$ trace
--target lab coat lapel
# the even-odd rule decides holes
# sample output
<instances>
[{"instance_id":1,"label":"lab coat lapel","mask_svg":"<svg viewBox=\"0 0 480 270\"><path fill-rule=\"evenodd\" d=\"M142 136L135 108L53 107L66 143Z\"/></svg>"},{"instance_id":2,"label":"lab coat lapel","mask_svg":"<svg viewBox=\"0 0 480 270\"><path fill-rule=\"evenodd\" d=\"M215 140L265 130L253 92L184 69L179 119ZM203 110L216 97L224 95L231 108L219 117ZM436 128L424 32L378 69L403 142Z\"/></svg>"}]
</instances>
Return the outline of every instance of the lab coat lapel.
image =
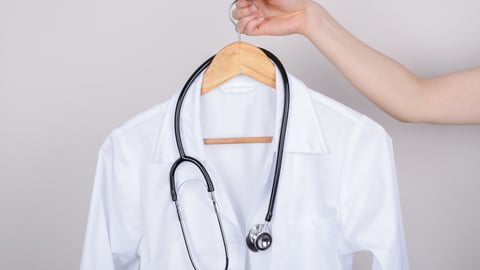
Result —
<instances>
[{"instance_id":1,"label":"lab coat lapel","mask_svg":"<svg viewBox=\"0 0 480 270\"><path fill-rule=\"evenodd\" d=\"M310 94L308 89L304 83L288 73L288 78L290 89L290 103L285 142L284 153L299 153L322 154L328 153L328 149L321 126L319 119L316 114ZM277 96L275 122L276 120L275 133L272 141L273 145L274 159L276 158L280 131L283 114L284 106L285 91L280 71L276 67L276 86ZM264 179L264 183L268 184L271 177Z\"/></svg>"},{"instance_id":2,"label":"lab coat lapel","mask_svg":"<svg viewBox=\"0 0 480 270\"><path fill-rule=\"evenodd\" d=\"M323 154L328 153L327 145L308 90L304 84L293 76L288 75L290 87L290 106L284 152L289 153L308 153ZM200 89L203 73L195 81L186 95L182 108L180 128L185 151L187 155L197 158L207 167L216 189L216 193L221 209L222 215L230 222L238 228L243 228L239 223L234 210L220 179L216 178L215 169L208 165L204 150L200 116ZM172 163L179 157L174 134L174 115L179 93L178 91L170 100L162 126L159 133L157 144L154 150L153 163ZM278 147L278 142L284 104L284 88L281 74L276 68L276 83L277 89L276 114L275 118L276 124L273 140L273 158L275 158ZM194 177L198 178L199 172L194 169L181 172L177 179L177 187L185 181ZM264 177L264 190L256 194L268 195L271 185L272 177ZM259 199L259 204L264 204L267 200Z\"/></svg>"},{"instance_id":3,"label":"lab coat lapel","mask_svg":"<svg viewBox=\"0 0 480 270\"><path fill-rule=\"evenodd\" d=\"M284 152L289 153L312 153L323 154L328 153L328 148L324 136L319 118L316 114L310 94L308 89L304 83L288 73L290 88L290 106ZM203 72L194 82L186 96L182 107L181 120L181 129L183 142L186 154L195 157L201 161L205 161L205 153L203 147L203 141L201 129L200 110L200 91L201 81L203 77ZM180 92L178 90L170 100L159 133L157 142L153 154L153 162L158 163L173 162L179 157L174 134L174 118L175 108ZM278 138L283 111L284 95L284 88L281 75L277 67L276 70L276 81L277 89L276 114L275 118L276 124L274 137L272 142L275 146L273 151L277 152Z\"/></svg>"},{"instance_id":4,"label":"lab coat lapel","mask_svg":"<svg viewBox=\"0 0 480 270\"><path fill-rule=\"evenodd\" d=\"M316 114L309 90L305 84L293 76L288 74L290 89L290 104L284 153L301 153L324 154L329 152L327 146L319 119ZM280 126L283 112L284 94L284 88L281 75L277 69L277 88L278 92L277 97L276 120L275 152L278 144L278 135L280 131Z\"/></svg>"},{"instance_id":5,"label":"lab coat lapel","mask_svg":"<svg viewBox=\"0 0 480 270\"><path fill-rule=\"evenodd\" d=\"M239 224L230 201L225 195L226 193L220 180L216 178L214 168L208 165L208 161L206 161L201 128L200 115L200 90L203 74L203 72L194 82L185 97L180 118L180 129L185 152L187 156L193 157L199 160L207 169L214 184L216 196L221 209L221 215L225 217L228 221L238 228ZM159 137L154 152L153 163L169 163L173 164L179 157L174 131L174 119L175 109L178 98L180 92L170 99L166 115L159 133ZM200 172L192 166L188 166L188 170L178 169L176 181L176 186L179 187L184 182L190 179L203 179Z\"/></svg>"}]
</instances>

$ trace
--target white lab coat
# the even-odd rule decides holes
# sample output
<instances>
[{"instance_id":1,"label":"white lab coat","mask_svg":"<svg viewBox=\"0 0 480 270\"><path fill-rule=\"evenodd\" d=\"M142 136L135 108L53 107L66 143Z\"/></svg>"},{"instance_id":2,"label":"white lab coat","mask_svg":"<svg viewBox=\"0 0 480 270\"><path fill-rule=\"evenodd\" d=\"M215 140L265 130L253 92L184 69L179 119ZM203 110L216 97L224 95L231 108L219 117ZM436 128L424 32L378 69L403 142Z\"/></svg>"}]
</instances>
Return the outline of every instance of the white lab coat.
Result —
<instances>
[{"instance_id":1,"label":"white lab coat","mask_svg":"<svg viewBox=\"0 0 480 270\"><path fill-rule=\"evenodd\" d=\"M374 270L406 270L408 266L391 140L383 128L370 119L306 87L301 81L290 75L291 101L283 164L271 228L273 237L272 247L266 251L256 253L249 251L245 243L245 237L251 226L264 221L270 195L279 128L283 107L283 86L277 69L277 91L243 76L239 76L200 98L201 75L195 82L187 95L182 109L181 130L186 153L202 161L212 177L226 235L231 270L351 269L353 253L359 251L372 251ZM187 254L174 205L170 198L169 175L171 166L178 156L173 130L173 118L178 92L174 97L137 116L112 132L100 149L80 270L168 270L193 270ZM176 185L188 238L198 270L224 269L225 257L220 235L212 206L201 175L192 165L181 165L176 175ZM204 145L202 139L206 137L264 136L273 135L275 140L270 144Z\"/></svg>"}]
</instances>

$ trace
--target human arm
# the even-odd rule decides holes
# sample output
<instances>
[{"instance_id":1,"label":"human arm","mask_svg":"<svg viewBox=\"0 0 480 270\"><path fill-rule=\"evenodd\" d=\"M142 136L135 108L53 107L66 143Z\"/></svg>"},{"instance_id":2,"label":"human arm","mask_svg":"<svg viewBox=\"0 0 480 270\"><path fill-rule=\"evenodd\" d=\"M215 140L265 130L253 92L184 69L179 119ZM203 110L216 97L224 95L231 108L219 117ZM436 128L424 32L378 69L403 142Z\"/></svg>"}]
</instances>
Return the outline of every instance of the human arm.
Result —
<instances>
[{"instance_id":1,"label":"human arm","mask_svg":"<svg viewBox=\"0 0 480 270\"><path fill-rule=\"evenodd\" d=\"M246 0L239 0L233 16L239 19L238 30L249 35L286 35L296 33L302 34L310 40L314 45L345 77L352 85L371 101L383 110L400 121L409 122L423 122L449 124L480 124L480 68L472 69L440 76L428 78L420 78L394 60L370 47L358 39L346 30L319 4L312 1L297 0L255 1L257 7Z\"/></svg>"}]
</instances>

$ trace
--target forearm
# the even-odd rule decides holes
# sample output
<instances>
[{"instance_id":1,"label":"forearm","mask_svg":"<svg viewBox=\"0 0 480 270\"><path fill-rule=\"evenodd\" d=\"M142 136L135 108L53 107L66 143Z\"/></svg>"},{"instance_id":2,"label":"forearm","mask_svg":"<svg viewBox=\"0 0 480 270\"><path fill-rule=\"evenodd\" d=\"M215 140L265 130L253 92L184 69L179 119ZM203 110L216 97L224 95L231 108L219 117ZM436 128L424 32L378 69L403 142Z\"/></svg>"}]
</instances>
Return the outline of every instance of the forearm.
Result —
<instances>
[{"instance_id":1,"label":"forearm","mask_svg":"<svg viewBox=\"0 0 480 270\"><path fill-rule=\"evenodd\" d=\"M320 6L315 4L309 11L307 25L304 34L315 46L345 77L352 85L371 101L395 118L402 121L422 121L418 117L422 108L421 104L426 98L420 89L420 79L392 59L371 48L353 36L340 25Z\"/></svg>"},{"instance_id":2,"label":"forearm","mask_svg":"<svg viewBox=\"0 0 480 270\"><path fill-rule=\"evenodd\" d=\"M321 5L311 0L284 1L278 0L258 1L258 7L245 0L241 0L238 5L242 7L233 15L240 21L237 25L240 32L252 35L283 35L299 33L307 37L316 47L341 73L351 84L372 102L398 120L408 122L423 122L449 124L480 124L480 68L465 71L426 79L420 78L394 60L370 47L352 35L339 24L335 20Z\"/></svg>"}]
</instances>

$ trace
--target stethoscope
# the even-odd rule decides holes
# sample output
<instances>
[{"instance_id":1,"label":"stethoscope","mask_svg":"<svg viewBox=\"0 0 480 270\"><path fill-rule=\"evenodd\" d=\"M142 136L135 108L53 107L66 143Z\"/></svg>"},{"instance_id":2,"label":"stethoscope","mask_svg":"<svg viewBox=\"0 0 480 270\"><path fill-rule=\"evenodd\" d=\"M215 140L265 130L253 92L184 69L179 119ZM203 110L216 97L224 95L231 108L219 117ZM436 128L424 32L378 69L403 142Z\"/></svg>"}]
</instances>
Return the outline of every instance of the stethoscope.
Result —
<instances>
[{"instance_id":1,"label":"stethoscope","mask_svg":"<svg viewBox=\"0 0 480 270\"><path fill-rule=\"evenodd\" d=\"M216 216L222 239L226 259L225 270L228 270L229 261L228 250L224 230L219 212L220 212L214 191L214 186L210 176L203 164L195 158L187 155L185 153L180 132L180 115L183 102L186 95L190 87L198 76L209 66L215 55L204 62L190 77L185 84L180 93L176 105L174 119L174 130L176 143L179 153L179 157L173 164L170 171L170 189L172 200L175 204L176 209L186 249L191 263L194 269L197 269L193 259L186 235L177 197L175 181L175 173L180 164L187 162L196 166L202 174L207 186L207 190L210 196ZM282 77L284 88L284 103L278 145L273 182L266 216L264 224L256 224L251 228L246 237L246 245L251 251L256 252L267 250L272 244L272 234L269 226L273 216L273 212L277 191L282 163L290 101L290 91L288 77L285 68L276 56L265 49L260 49L272 60L279 70ZM229 12L229 18L235 25L234 21ZM236 2L235 0L230 7L230 11Z\"/></svg>"},{"instance_id":2,"label":"stethoscope","mask_svg":"<svg viewBox=\"0 0 480 270\"><path fill-rule=\"evenodd\" d=\"M186 95L190 87L194 81L209 65L215 56L212 56L199 67L191 76L185 84L181 91L176 105L174 119L174 130L176 142L179 153L179 157L172 166L170 172L170 189L172 200L175 204L177 214L188 255L194 269L197 269L192 256L185 232L182 217L177 199L175 180L175 173L180 164L187 162L196 166L203 176L212 202L221 234L225 253L226 262L225 269L228 269L229 260L228 251L225 235L221 219L219 213L219 209L214 192L214 186L210 176L206 169L199 160L193 157L186 155L182 142L180 131L180 115L183 102ZM246 237L246 244L250 250L255 252L267 250L272 245L272 236L269 225L272 219L275 201L281 169L285 139L289 109L290 93L288 77L284 67L277 57L267 50L261 49L275 64L278 68L281 74L284 86L284 104L278 146L273 182L267 213L263 224L258 224L252 227Z\"/></svg>"}]
</instances>

